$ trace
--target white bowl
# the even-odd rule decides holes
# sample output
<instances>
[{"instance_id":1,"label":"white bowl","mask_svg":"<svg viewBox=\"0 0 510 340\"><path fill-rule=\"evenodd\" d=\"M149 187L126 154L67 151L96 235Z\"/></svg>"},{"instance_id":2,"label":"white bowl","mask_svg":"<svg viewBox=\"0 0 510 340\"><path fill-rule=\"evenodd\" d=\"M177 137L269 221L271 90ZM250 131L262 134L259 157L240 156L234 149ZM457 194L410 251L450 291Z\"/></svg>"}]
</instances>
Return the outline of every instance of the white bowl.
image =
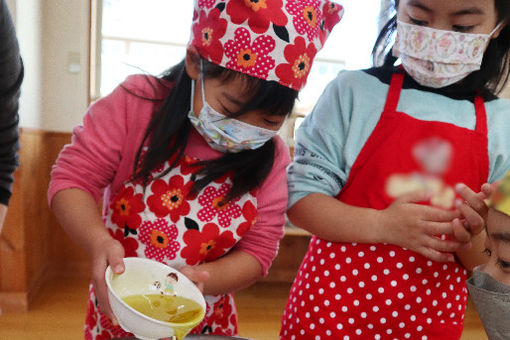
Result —
<instances>
[{"instance_id":1,"label":"white bowl","mask_svg":"<svg viewBox=\"0 0 510 340\"><path fill-rule=\"evenodd\" d=\"M178 282L174 284L174 291L177 296L181 296L192 300L198 303L205 312L206 306L203 295L194 283L178 271L162 263L144 258L129 257L124 259L125 269L123 274L115 275L108 265L105 273L105 277L108 290L108 299L113 312L117 318L121 327L125 330L132 333L138 338L146 340L159 339L173 336L181 330L186 329L190 330L197 325L202 320L197 320L187 323L174 323L166 322L154 319L137 311L125 303L122 299L130 295L151 294L158 293L158 287L154 283L159 281L164 287L165 279L169 273L175 273L178 277Z\"/></svg>"}]
</instances>

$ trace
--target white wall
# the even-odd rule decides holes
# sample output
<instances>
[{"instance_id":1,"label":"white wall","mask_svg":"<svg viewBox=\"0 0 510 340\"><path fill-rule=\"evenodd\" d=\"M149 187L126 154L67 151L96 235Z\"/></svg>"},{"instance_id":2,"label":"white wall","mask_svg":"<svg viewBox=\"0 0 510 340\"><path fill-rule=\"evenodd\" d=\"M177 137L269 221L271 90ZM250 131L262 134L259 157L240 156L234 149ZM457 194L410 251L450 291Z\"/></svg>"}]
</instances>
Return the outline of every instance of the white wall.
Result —
<instances>
[{"instance_id":1,"label":"white wall","mask_svg":"<svg viewBox=\"0 0 510 340\"><path fill-rule=\"evenodd\" d=\"M40 0L17 0L15 13L17 14L15 19L18 38L25 69L25 77L22 86L20 105L20 125L24 127L31 127L36 128L40 126L42 111L41 107L42 89L40 81L42 64L41 55L41 28L42 22Z\"/></svg>"},{"instance_id":2,"label":"white wall","mask_svg":"<svg viewBox=\"0 0 510 340\"><path fill-rule=\"evenodd\" d=\"M89 0L10 0L16 2L16 22L21 51L25 66L25 79L23 84L20 111L20 123L22 127L41 129L51 131L71 131L73 127L81 122L88 105L88 62L89 48L88 44L89 30ZM77 73L68 72L69 57L76 57L82 69Z\"/></svg>"}]
</instances>

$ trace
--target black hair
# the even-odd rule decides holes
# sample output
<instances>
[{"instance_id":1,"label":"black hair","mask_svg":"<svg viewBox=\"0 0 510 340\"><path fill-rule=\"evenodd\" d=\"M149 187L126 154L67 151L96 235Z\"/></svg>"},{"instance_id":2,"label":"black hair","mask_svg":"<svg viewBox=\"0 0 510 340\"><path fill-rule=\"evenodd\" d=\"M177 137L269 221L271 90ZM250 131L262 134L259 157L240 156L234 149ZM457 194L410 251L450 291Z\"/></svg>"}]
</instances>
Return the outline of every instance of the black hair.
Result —
<instances>
[{"instance_id":1,"label":"black hair","mask_svg":"<svg viewBox=\"0 0 510 340\"><path fill-rule=\"evenodd\" d=\"M485 51L480 70L473 72L461 81L444 88L448 91L480 91L485 95L495 95L501 92L505 86L510 76L510 1L506 0L494 0L496 10L498 14L498 22L504 22L505 26L501 30L497 38L491 39ZM397 17L396 10L398 7L399 0L393 0L392 16L383 27L375 43L372 53L372 62L374 66L393 66L397 59L392 54L392 47L393 39L397 26Z\"/></svg>"},{"instance_id":2,"label":"black hair","mask_svg":"<svg viewBox=\"0 0 510 340\"><path fill-rule=\"evenodd\" d=\"M192 81L186 71L185 61L183 60L162 75L162 79L170 83L171 89L167 97L163 99L161 107L153 115L137 153L133 173L133 179L142 179L144 186L146 186L152 170L170 159L170 167L156 177L161 178L177 165L185 150L192 126L187 116L190 110ZM194 164L199 169L194 178L194 191L198 192L211 182L227 174L232 174L233 185L223 202L226 202L260 186L268 175L273 166L275 153L275 142L271 139L261 147L253 150L245 150L235 153L226 153L218 158L206 161L201 161ZM237 117L249 111L256 110L262 110L270 115L285 116L289 115L292 111L298 92L282 85L275 81L267 81L225 68L202 59L203 65L202 71L205 79L209 78L218 79L225 83L238 77L243 82L245 93L253 93L252 97L231 117ZM142 158L142 150L147 143L148 147ZM159 82L163 86L161 78ZM144 98L150 100L158 99Z\"/></svg>"}]
</instances>

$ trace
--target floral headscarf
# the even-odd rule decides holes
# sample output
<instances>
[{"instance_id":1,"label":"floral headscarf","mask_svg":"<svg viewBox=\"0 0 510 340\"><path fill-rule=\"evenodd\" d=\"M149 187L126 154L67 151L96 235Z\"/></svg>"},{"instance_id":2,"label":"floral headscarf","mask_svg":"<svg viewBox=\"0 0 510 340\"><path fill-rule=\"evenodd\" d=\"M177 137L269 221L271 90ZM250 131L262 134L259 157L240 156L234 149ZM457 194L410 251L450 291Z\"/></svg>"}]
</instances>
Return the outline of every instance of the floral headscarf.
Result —
<instances>
[{"instance_id":1,"label":"floral headscarf","mask_svg":"<svg viewBox=\"0 0 510 340\"><path fill-rule=\"evenodd\" d=\"M321 49L334 26L339 22L343 14L343 6L327 0L195 0L192 29L190 44L196 47L203 58L215 64L265 80L274 81L299 91L305 84L316 53Z\"/></svg>"}]
</instances>

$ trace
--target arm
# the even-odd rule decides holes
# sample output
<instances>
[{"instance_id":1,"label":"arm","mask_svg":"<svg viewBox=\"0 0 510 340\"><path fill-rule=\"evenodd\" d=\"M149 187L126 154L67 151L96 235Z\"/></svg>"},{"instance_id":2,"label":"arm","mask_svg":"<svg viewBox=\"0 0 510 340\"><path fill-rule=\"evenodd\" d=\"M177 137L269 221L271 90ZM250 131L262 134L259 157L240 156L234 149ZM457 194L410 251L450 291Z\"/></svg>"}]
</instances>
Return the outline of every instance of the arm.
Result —
<instances>
[{"instance_id":1,"label":"arm","mask_svg":"<svg viewBox=\"0 0 510 340\"><path fill-rule=\"evenodd\" d=\"M319 193L311 193L300 200L288 210L287 215L290 221L295 225L302 228L323 239L336 242L385 243L384 234L381 235L377 217L378 213L376 209L361 208L345 204L333 197Z\"/></svg>"},{"instance_id":2,"label":"arm","mask_svg":"<svg viewBox=\"0 0 510 340\"><path fill-rule=\"evenodd\" d=\"M106 282L105 283L104 274L108 265L111 265L114 272L120 275L124 270L123 257L124 259L124 250L121 244L110 235L104 225L96 202L90 194L79 189L73 188L60 191L53 197L52 208L60 224L67 234L76 242L87 251L92 260L92 280L97 298L99 302L101 310L116 324L116 320L108 302Z\"/></svg>"},{"instance_id":3,"label":"arm","mask_svg":"<svg viewBox=\"0 0 510 340\"><path fill-rule=\"evenodd\" d=\"M425 192L416 192L396 199L388 208L381 210L356 207L344 203L334 198L321 194L311 194L302 199L289 209L288 214L289 218L294 224L303 228L326 240L337 242L382 243L394 244L414 251L426 257L436 261L454 261L453 252L460 248L463 244L456 241L448 241L439 239L434 235L453 234L451 222L459 213L421 205L416 203L430 199Z\"/></svg>"},{"instance_id":4,"label":"arm","mask_svg":"<svg viewBox=\"0 0 510 340\"><path fill-rule=\"evenodd\" d=\"M125 118L127 109L126 100L128 94L121 88L117 88L112 94L99 100L91 106L84 119L84 124L74 129L72 143L63 148L52 170L50 184L48 192L48 200L60 224L69 236L87 251L92 260L92 280L101 310L115 322L114 318L108 303L106 286L104 275L107 265L111 264L114 272L120 273L124 270L123 263L124 251L122 245L111 237L104 225L98 207L98 202L105 187L111 183L119 166L122 155L122 150L129 124Z\"/></svg>"},{"instance_id":5,"label":"arm","mask_svg":"<svg viewBox=\"0 0 510 340\"><path fill-rule=\"evenodd\" d=\"M358 136L368 136L371 132L360 126L365 124L352 124L351 119L373 120L373 117L362 117L353 111L351 93L339 84L332 83L327 88L311 114L305 120L296 132L296 148L294 161L288 169L290 201L288 215L292 223L309 231L324 239L339 242L389 243L413 250L429 258L439 261L453 261L453 255L448 253L455 251L460 246L459 242L441 240L434 236L440 234L452 234L453 230L451 221L460 214L422 205L416 203L430 199L425 192L417 192L398 198L387 209L379 210L357 207L345 204L334 198L342 189L346 182L352 165L366 140Z\"/></svg>"},{"instance_id":6,"label":"arm","mask_svg":"<svg viewBox=\"0 0 510 340\"><path fill-rule=\"evenodd\" d=\"M245 252L234 249L226 255L214 261L192 267L188 266L180 267L180 271L198 284L204 294L211 295L231 293L249 286L257 281L261 277L262 269L260 262L253 256Z\"/></svg>"},{"instance_id":7,"label":"arm","mask_svg":"<svg viewBox=\"0 0 510 340\"><path fill-rule=\"evenodd\" d=\"M19 49L13 24L5 1L1 0L0 5L0 116L0 205L2 205L0 220L0 233L3 225L3 220L7 207L11 193L13 178L12 174L16 169L18 165L18 157L17 152L19 148L18 113L18 103L20 92L20 88L23 77L23 68L19 52Z\"/></svg>"},{"instance_id":8,"label":"arm","mask_svg":"<svg viewBox=\"0 0 510 340\"><path fill-rule=\"evenodd\" d=\"M215 261L194 267L183 268L186 275L196 282L204 281L205 284L199 282L199 287L203 287L205 294L222 294L236 291L252 284L267 274L270 266L278 250L279 242L283 236L285 220L284 216L287 204L288 193L286 182L286 168L290 161L288 149L284 142L278 137L275 140L275 160L271 171L257 193L257 210L256 223L245 233L241 239L229 253ZM201 270L207 270L210 274L210 279L202 280L197 276Z\"/></svg>"}]
</instances>

